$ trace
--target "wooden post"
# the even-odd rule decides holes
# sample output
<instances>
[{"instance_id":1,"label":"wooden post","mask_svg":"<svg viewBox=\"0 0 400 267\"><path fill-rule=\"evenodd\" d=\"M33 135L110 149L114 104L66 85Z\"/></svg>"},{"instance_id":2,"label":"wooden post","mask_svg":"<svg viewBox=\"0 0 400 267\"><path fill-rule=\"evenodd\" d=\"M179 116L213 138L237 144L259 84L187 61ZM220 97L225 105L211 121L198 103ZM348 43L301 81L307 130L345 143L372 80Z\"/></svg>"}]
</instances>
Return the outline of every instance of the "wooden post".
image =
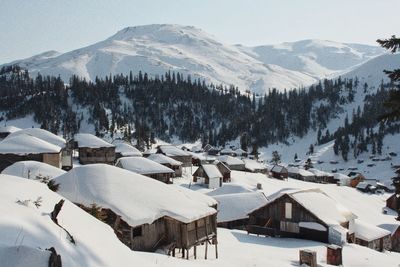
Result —
<instances>
[{"instance_id":1,"label":"wooden post","mask_svg":"<svg viewBox=\"0 0 400 267\"><path fill-rule=\"evenodd\" d=\"M175 246L172 251L172 256L175 257Z\"/></svg>"},{"instance_id":2,"label":"wooden post","mask_svg":"<svg viewBox=\"0 0 400 267\"><path fill-rule=\"evenodd\" d=\"M182 258L185 258L185 249L183 247L182 252Z\"/></svg>"},{"instance_id":3,"label":"wooden post","mask_svg":"<svg viewBox=\"0 0 400 267\"><path fill-rule=\"evenodd\" d=\"M205 255L205 259L207 259L208 245L208 236L207 221L205 216L204 221L205 229L206 239L205 244L206 242Z\"/></svg>"},{"instance_id":4,"label":"wooden post","mask_svg":"<svg viewBox=\"0 0 400 267\"><path fill-rule=\"evenodd\" d=\"M186 259L189 260L189 249L188 247L186 255Z\"/></svg>"},{"instance_id":5,"label":"wooden post","mask_svg":"<svg viewBox=\"0 0 400 267\"><path fill-rule=\"evenodd\" d=\"M117 230L120 223L120 221L121 217L117 215L116 219L114 223L113 229L116 231Z\"/></svg>"},{"instance_id":6,"label":"wooden post","mask_svg":"<svg viewBox=\"0 0 400 267\"><path fill-rule=\"evenodd\" d=\"M207 259L208 245L208 240L206 240L205 243L206 243L205 254L205 259Z\"/></svg>"},{"instance_id":7,"label":"wooden post","mask_svg":"<svg viewBox=\"0 0 400 267\"><path fill-rule=\"evenodd\" d=\"M218 242L216 236L214 240L215 244L215 251L216 259L218 259L218 249L217 245L218 247Z\"/></svg>"},{"instance_id":8,"label":"wooden post","mask_svg":"<svg viewBox=\"0 0 400 267\"><path fill-rule=\"evenodd\" d=\"M195 245L194 248L194 259L197 259L197 245Z\"/></svg>"},{"instance_id":9,"label":"wooden post","mask_svg":"<svg viewBox=\"0 0 400 267\"><path fill-rule=\"evenodd\" d=\"M134 228L130 227L130 240L131 246L130 247L132 251L133 249L133 229Z\"/></svg>"}]
</instances>

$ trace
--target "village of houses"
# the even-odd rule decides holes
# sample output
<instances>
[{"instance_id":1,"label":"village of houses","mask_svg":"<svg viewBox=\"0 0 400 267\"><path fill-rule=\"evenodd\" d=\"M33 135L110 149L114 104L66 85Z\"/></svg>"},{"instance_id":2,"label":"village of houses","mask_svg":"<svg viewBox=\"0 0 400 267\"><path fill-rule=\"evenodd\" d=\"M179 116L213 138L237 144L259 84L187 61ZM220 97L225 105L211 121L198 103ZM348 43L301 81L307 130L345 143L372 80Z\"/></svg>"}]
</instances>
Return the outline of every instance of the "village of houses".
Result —
<instances>
[{"instance_id":1,"label":"village of houses","mask_svg":"<svg viewBox=\"0 0 400 267\"><path fill-rule=\"evenodd\" d=\"M140 151L132 145L121 140L109 142L91 134L78 133L70 141L42 129L36 128L21 129L11 126L0 127L0 177L7 186L0 186L0 196L4 196L9 188L27 183L45 185L55 191L60 201L51 205L48 211L48 217L71 237L77 235L66 225L79 222L79 218L73 218L73 223L62 217L64 201L74 203L77 207L101 220L127 248L136 251L167 255L181 262L207 260L217 265L234 256L227 253L228 234L241 235L244 241L241 253L250 253L251 246L245 247L246 240L250 240L268 254L268 250L291 248L291 265L307 264L311 266L341 265L348 266L375 266L372 258L391 257L389 263L400 262L400 221L396 220L397 198L393 188L376 180L369 179L354 170L332 173L296 164L271 165L257 160L239 148L189 147L160 144L146 151ZM31 200L23 201L20 190L11 201L28 206ZM297 240L312 241L315 246L302 245L292 246ZM366 249L374 254L368 260L364 256ZM63 248L55 248L64 261ZM0 233L2 227L7 220L4 216L0 221ZM354 260L350 254L359 254L360 261ZM394 172L400 172L400 166L394 166ZM21 237L9 237L11 243ZM24 242L32 242L36 237L31 237ZM170 265L175 267L178 261L174 260ZM279 263L269 266L284 266Z\"/></svg>"}]
</instances>

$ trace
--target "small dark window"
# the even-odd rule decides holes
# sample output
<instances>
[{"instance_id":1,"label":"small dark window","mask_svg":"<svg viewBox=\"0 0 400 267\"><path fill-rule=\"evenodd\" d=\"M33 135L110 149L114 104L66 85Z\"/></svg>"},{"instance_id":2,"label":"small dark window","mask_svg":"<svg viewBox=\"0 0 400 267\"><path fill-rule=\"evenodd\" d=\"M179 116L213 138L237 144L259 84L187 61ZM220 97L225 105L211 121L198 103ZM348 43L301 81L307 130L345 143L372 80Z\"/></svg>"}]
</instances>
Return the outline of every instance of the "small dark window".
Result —
<instances>
[{"instance_id":1,"label":"small dark window","mask_svg":"<svg viewBox=\"0 0 400 267\"><path fill-rule=\"evenodd\" d=\"M133 237L143 236L142 235L142 227L140 226L138 227L136 227L132 229L132 233Z\"/></svg>"}]
</instances>

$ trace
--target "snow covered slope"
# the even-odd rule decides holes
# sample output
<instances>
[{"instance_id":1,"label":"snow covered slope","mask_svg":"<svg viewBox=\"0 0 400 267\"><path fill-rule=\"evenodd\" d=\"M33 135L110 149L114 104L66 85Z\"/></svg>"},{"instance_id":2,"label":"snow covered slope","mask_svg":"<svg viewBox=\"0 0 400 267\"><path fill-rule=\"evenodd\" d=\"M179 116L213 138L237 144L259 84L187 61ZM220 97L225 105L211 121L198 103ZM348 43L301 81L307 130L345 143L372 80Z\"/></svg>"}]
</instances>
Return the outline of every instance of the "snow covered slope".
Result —
<instances>
[{"instance_id":1,"label":"snow covered slope","mask_svg":"<svg viewBox=\"0 0 400 267\"><path fill-rule=\"evenodd\" d=\"M349 44L323 40L302 40L302 41L272 45L258 46L250 48L238 46L242 51L266 64L274 64L290 70L297 71L307 74L316 79L327 78L356 65L358 65L374 57L382 54L384 51L381 47L356 44Z\"/></svg>"},{"instance_id":2,"label":"snow covered slope","mask_svg":"<svg viewBox=\"0 0 400 267\"><path fill-rule=\"evenodd\" d=\"M400 54L385 54L374 58L368 61L363 64L356 66L342 75L342 77L346 78L350 78L359 77L361 84L366 83L371 86L378 87L381 83L382 79L385 82L389 82L389 78L387 76L382 70L392 70L400 68Z\"/></svg>"},{"instance_id":3,"label":"snow covered slope","mask_svg":"<svg viewBox=\"0 0 400 267\"><path fill-rule=\"evenodd\" d=\"M335 72L340 71L361 63L372 57L383 53L380 48L370 46L343 44L326 41L301 41L296 43L250 48L231 45L219 41L214 37L195 27L163 24L164 25L150 25L125 28L109 38L90 46L62 54L52 51L29 58L12 62L28 69L34 75L38 73L44 74L59 75L67 82L71 75L75 74L93 80L96 76L103 77L110 74L123 73L127 75L131 69L135 75L140 70L152 76L163 74L169 70L181 73L185 75L189 74L194 78L200 78L215 84L236 85L243 91L249 89L257 93L263 93L274 86L279 89L306 86Z\"/></svg>"}]
</instances>

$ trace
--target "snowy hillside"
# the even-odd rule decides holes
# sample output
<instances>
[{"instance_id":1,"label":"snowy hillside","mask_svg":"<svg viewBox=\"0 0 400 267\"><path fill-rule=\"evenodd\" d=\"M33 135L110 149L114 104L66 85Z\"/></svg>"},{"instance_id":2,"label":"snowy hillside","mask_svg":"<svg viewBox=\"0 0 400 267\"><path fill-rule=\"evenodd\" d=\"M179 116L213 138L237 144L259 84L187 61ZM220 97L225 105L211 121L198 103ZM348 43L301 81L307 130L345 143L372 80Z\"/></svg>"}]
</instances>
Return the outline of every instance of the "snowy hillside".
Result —
<instances>
[{"instance_id":1,"label":"snowy hillside","mask_svg":"<svg viewBox=\"0 0 400 267\"><path fill-rule=\"evenodd\" d=\"M208 83L231 85L238 86L241 91L249 89L256 93L264 93L270 88L284 89L310 85L320 79L354 66L382 53L382 49L372 46L345 44L315 40L251 48L226 44L201 30L190 26L170 25L147 25L126 28L107 39L90 46L62 54L54 51L50 51L30 58L11 62L27 68L34 76L39 72L45 75L61 76L67 83L73 74L93 80L96 76L103 77L110 74L143 72L147 72L150 76L161 75L168 71L180 72L185 75L189 74L194 78L204 79Z\"/></svg>"},{"instance_id":2,"label":"snowy hillside","mask_svg":"<svg viewBox=\"0 0 400 267\"><path fill-rule=\"evenodd\" d=\"M382 79L385 82L389 82L389 78L387 76L382 70L393 70L399 68L400 62L400 54L385 54L374 58L360 65L354 67L350 70L342 75L344 78L348 78L359 77L361 83L367 83L371 86L378 87L381 83Z\"/></svg>"},{"instance_id":3,"label":"snowy hillside","mask_svg":"<svg viewBox=\"0 0 400 267\"><path fill-rule=\"evenodd\" d=\"M294 71L298 71L307 74L316 79L327 78L337 73L364 62L384 52L382 48L373 46L354 44L349 44L323 40L304 40L296 42L261 46L249 48L238 46L238 48L251 56L256 58L266 64L274 64Z\"/></svg>"}]
</instances>

